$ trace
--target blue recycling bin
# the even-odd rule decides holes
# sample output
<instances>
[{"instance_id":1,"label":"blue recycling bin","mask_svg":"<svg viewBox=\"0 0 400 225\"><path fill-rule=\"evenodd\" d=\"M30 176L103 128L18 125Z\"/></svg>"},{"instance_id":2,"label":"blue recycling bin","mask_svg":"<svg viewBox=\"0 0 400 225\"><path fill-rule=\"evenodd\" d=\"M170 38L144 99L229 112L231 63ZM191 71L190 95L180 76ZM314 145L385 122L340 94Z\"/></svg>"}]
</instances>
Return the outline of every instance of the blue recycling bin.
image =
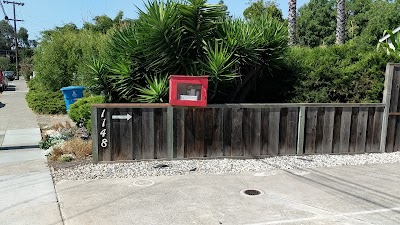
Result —
<instances>
[{"instance_id":1,"label":"blue recycling bin","mask_svg":"<svg viewBox=\"0 0 400 225\"><path fill-rule=\"evenodd\" d=\"M83 97L83 90L86 88L82 86L67 86L69 87L65 87L61 88L62 93L63 93L67 111L69 111L70 107L70 105L74 103L78 99Z\"/></svg>"}]
</instances>

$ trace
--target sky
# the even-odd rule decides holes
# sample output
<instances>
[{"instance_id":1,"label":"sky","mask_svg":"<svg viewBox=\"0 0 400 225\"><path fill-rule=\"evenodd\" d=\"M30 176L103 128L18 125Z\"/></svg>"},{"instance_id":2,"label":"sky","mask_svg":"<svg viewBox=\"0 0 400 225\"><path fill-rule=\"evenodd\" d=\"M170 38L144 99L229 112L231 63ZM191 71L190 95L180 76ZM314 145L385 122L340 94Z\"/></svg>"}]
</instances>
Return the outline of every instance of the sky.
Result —
<instances>
[{"instance_id":1,"label":"sky","mask_svg":"<svg viewBox=\"0 0 400 225\"><path fill-rule=\"evenodd\" d=\"M120 10L124 12L124 17L134 19L138 17L137 8L143 9L144 3L149 0L136 0L22 0L16 1L24 3L24 6L16 6L16 11L17 19L25 20L22 22L17 22L17 28L22 27L28 29L29 39L37 39L41 37L41 31L47 30L62 26L68 23L75 23L80 29L84 22L93 22L92 20L95 16L104 15L114 18ZM233 17L242 17L243 12L249 5L249 0L223 0L228 7L228 10ZM276 2L283 13L284 17L287 17L288 5L288 0L277 0ZM3 4L8 17L12 19L13 13L13 9L12 4ZM297 8L298 8L309 0L297 0ZM218 3L220 0L208 0L208 3ZM5 15L0 14L1 18Z\"/></svg>"}]
</instances>

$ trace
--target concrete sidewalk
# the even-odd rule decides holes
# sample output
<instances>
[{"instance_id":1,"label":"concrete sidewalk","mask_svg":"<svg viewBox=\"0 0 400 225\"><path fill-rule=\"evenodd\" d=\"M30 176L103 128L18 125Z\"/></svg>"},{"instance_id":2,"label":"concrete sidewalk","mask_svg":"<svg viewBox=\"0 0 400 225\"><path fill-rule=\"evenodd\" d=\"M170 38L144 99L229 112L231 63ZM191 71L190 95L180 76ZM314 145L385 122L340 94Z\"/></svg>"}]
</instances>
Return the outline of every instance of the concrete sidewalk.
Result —
<instances>
[{"instance_id":1,"label":"concrete sidewalk","mask_svg":"<svg viewBox=\"0 0 400 225\"><path fill-rule=\"evenodd\" d=\"M70 225L93 224L99 225L118 224L202 224L206 225L233 224L263 225L270 224L371 224L394 225L400 224L400 174L400 164L378 164L374 165L352 166L281 171L283 170L236 174L219 174L152 177L133 179L118 179L83 181L62 181L56 184L56 187L65 224ZM240 193L244 189L259 189L264 193L257 196L247 196Z\"/></svg>"},{"instance_id":2,"label":"concrete sidewalk","mask_svg":"<svg viewBox=\"0 0 400 225\"><path fill-rule=\"evenodd\" d=\"M25 95L28 89L24 80L11 82L11 91L5 91L0 96L0 100L2 107L0 109L0 224L13 224L17 225L30 224L44 225L57 224L63 224L53 183L49 169L47 165L47 160L42 151L37 147L41 137L35 114L29 109L25 100Z\"/></svg>"}]
</instances>

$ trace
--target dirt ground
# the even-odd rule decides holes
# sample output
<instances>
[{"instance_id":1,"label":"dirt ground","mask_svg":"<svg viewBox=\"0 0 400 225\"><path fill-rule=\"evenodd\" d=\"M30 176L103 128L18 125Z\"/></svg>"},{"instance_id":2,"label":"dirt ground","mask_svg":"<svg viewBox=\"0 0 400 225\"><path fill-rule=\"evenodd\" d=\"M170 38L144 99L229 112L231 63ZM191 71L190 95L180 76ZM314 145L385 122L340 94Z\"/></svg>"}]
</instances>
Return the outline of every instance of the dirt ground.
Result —
<instances>
[{"instance_id":1,"label":"dirt ground","mask_svg":"<svg viewBox=\"0 0 400 225\"><path fill-rule=\"evenodd\" d=\"M55 161L51 160L48 159L48 164L51 169L55 171L66 168L73 168L82 165L88 164L92 162L92 157L90 156L91 157L87 157L84 159L78 159L68 162Z\"/></svg>"},{"instance_id":2,"label":"dirt ground","mask_svg":"<svg viewBox=\"0 0 400 225\"><path fill-rule=\"evenodd\" d=\"M39 126L42 130L44 129L48 129L51 127L60 123L64 125L67 123L69 123L73 126L77 125L67 116L69 115L36 115ZM77 159L70 162L64 162L58 161L48 160L49 167L53 170L58 170L58 169L75 167L84 164L91 163L92 161L92 157L90 156L83 159Z\"/></svg>"}]
</instances>

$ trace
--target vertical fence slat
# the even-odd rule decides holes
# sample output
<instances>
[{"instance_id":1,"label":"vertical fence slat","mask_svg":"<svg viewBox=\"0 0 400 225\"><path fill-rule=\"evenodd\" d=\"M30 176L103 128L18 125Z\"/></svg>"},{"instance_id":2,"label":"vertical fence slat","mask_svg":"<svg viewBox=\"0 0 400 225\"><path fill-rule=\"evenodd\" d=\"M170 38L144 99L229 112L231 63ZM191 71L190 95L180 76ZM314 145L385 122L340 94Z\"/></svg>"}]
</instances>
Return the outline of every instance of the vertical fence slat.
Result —
<instances>
[{"instance_id":1,"label":"vertical fence slat","mask_svg":"<svg viewBox=\"0 0 400 225\"><path fill-rule=\"evenodd\" d=\"M385 106L382 118L382 126L380 146L380 152L384 152L386 151L387 141L388 135L387 137L388 131L388 121L390 109L390 104L392 96L392 91L394 74L394 70L395 66L392 64L387 64L386 69L385 75L385 79L382 103L386 105Z\"/></svg>"},{"instance_id":2,"label":"vertical fence slat","mask_svg":"<svg viewBox=\"0 0 400 225\"><path fill-rule=\"evenodd\" d=\"M157 159L161 159L162 151L161 147L162 145L162 138L161 134L162 130L162 109L157 108L155 109L154 110L154 158Z\"/></svg>"},{"instance_id":3,"label":"vertical fence slat","mask_svg":"<svg viewBox=\"0 0 400 225\"><path fill-rule=\"evenodd\" d=\"M325 107L324 122L323 134L322 149L322 153L328 153L328 154L333 152L333 135L334 127L335 109L332 107L327 107L326 109Z\"/></svg>"},{"instance_id":4,"label":"vertical fence slat","mask_svg":"<svg viewBox=\"0 0 400 225\"><path fill-rule=\"evenodd\" d=\"M120 142L121 150L118 156L116 157L120 160L124 160L128 159L131 160L133 159L132 146L132 140L131 142L132 134L132 125L130 121L124 119L118 121L120 124L120 134L121 132L120 138ZM119 110L120 115L128 115L128 113L131 117L131 110L127 108Z\"/></svg>"},{"instance_id":5,"label":"vertical fence slat","mask_svg":"<svg viewBox=\"0 0 400 225\"><path fill-rule=\"evenodd\" d=\"M137 160L143 159L142 148L142 110L140 109L135 109L137 108L131 110L132 116L131 122L132 124L132 139L133 141L132 146L133 158Z\"/></svg>"},{"instance_id":6,"label":"vertical fence slat","mask_svg":"<svg viewBox=\"0 0 400 225\"><path fill-rule=\"evenodd\" d=\"M188 108L186 109L185 118L185 158L188 157L194 157L196 156L195 147L195 139L194 117L193 108Z\"/></svg>"},{"instance_id":7,"label":"vertical fence slat","mask_svg":"<svg viewBox=\"0 0 400 225\"><path fill-rule=\"evenodd\" d=\"M388 118L387 135L386 152L393 152L394 145L396 132L396 124L397 118L395 117L390 117Z\"/></svg>"},{"instance_id":8,"label":"vertical fence slat","mask_svg":"<svg viewBox=\"0 0 400 225\"><path fill-rule=\"evenodd\" d=\"M303 105L299 110L299 117L298 128L297 143L297 147L296 152L298 155L303 154L304 154L304 147L305 129L305 120L306 114L305 116L306 109Z\"/></svg>"},{"instance_id":9,"label":"vertical fence slat","mask_svg":"<svg viewBox=\"0 0 400 225\"><path fill-rule=\"evenodd\" d=\"M400 147L400 119L396 117L394 118L396 118L395 133L394 143L392 151L393 152L399 151Z\"/></svg>"},{"instance_id":10,"label":"vertical fence slat","mask_svg":"<svg viewBox=\"0 0 400 225\"><path fill-rule=\"evenodd\" d=\"M167 158L168 160L172 160L173 158L173 147L174 143L173 130L173 110L172 106L167 108L163 108L162 111L162 133L161 131L162 136L163 144L162 142L160 156L162 158Z\"/></svg>"},{"instance_id":11,"label":"vertical fence slat","mask_svg":"<svg viewBox=\"0 0 400 225\"><path fill-rule=\"evenodd\" d=\"M380 152L381 135L382 129L383 123L382 125L383 119L384 108L378 107L376 107L373 121L374 126L373 127L373 143L371 149L372 152Z\"/></svg>"},{"instance_id":12,"label":"vertical fence slat","mask_svg":"<svg viewBox=\"0 0 400 225\"><path fill-rule=\"evenodd\" d=\"M195 144L195 157L202 157L206 156L205 153L205 138L204 122L205 124L204 117L204 108L195 108L194 111L194 124L195 130L194 128Z\"/></svg>"},{"instance_id":13,"label":"vertical fence slat","mask_svg":"<svg viewBox=\"0 0 400 225\"><path fill-rule=\"evenodd\" d=\"M214 108L205 108L204 111L204 148L205 154L207 157L211 157L215 156L213 153L213 146L214 130L215 124L214 126L215 121L213 116Z\"/></svg>"},{"instance_id":14,"label":"vertical fence slat","mask_svg":"<svg viewBox=\"0 0 400 225\"><path fill-rule=\"evenodd\" d=\"M393 77L392 82L392 86L390 100L389 113L392 112L396 112L398 107L399 100L400 80L399 67L395 67L393 70L392 75ZM392 116L393 117L389 117L388 122L387 133L387 137L386 152L393 152L394 145L396 134L396 124L397 118Z\"/></svg>"},{"instance_id":15,"label":"vertical fence slat","mask_svg":"<svg viewBox=\"0 0 400 225\"><path fill-rule=\"evenodd\" d=\"M279 140L280 126L279 128L280 120L280 108L272 108L270 109L269 118L269 124L268 143L268 155L277 155L279 152Z\"/></svg>"},{"instance_id":16,"label":"vertical fence slat","mask_svg":"<svg viewBox=\"0 0 400 225\"><path fill-rule=\"evenodd\" d=\"M213 131L212 136L213 134L212 141L212 156L218 157L223 156L223 110L219 108L214 108L212 112L213 125L212 129Z\"/></svg>"},{"instance_id":17,"label":"vertical fence slat","mask_svg":"<svg viewBox=\"0 0 400 225\"><path fill-rule=\"evenodd\" d=\"M174 144L174 149L176 149L176 158L181 159L185 157L185 139L186 141L185 134L186 128L185 120L186 122L185 112L188 110L184 108L174 108L173 110L174 112L174 116L173 114L175 127L174 130L174 140L176 140Z\"/></svg>"},{"instance_id":18,"label":"vertical fence slat","mask_svg":"<svg viewBox=\"0 0 400 225\"><path fill-rule=\"evenodd\" d=\"M243 154L243 141L242 137L243 127L243 109L241 108L233 108L232 111L232 137L231 141L232 145L232 149L231 152L232 156L242 156Z\"/></svg>"},{"instance_id":19,"label":"vertical fence slat","mask_svg":"<svg viewBox=\"0 0 400 225\"><path fill-rule=\"evenodd\" d=\"M154 112L154 125L155 137L154 135L155 141L155 158L160 159L166 159L168 154L167 153L169 149L168 144L167 146L169 132L167 132L168 120L167 109L165 108L156 108ZM172 159L172 154L170 155L171 159ZM171 139L173 138L171 135Z\"/></svg>"},{"instance_id":20,"label":"vertical fence slat","mask_svg":"<svg viewBox=\"0 0 400 225\"><path fill-rule=\"evenodd\" d=\"M359 109L358 119L357 130L357 136L355 152L357 153L361 153L365 152L366 138L367 129L368 115L368 108L364 107L363 107Z\"/></svg>"},{"instance_id":21,"label":"vertical fence slat","mask_svg":"<svg viewBox=\"0 0 400 225\"><path fill-rule=\"evenodd\" d=\"M308 154L312 154L316 152L316 135L318 112L318 108L308 108L306 114L306 123L305 142L305 153Z\"/></svg>"},{"instance_id":22,"label":"vertical fence slat","mask_svg":"<svg viewBox=\"0 0 400 225\"><path fill-rule=\"evenodd\" d=\"M342 112L342 108L338 107L336 108L335 109L334 123L333 138L333 147L332 152L335 153L339 153L340 151L340 136L341 122Z\"/></svg>"},{"instance_id":23,"label":"vertical fence slat","mask_svg":"<svg viewBox=\"0 0 400 225\"><path fill-rule=\"evenodd\" d=\"M357 132L358 118L359 108L352 108L352 112L350 132L349 153L354 153L356 152L357 140Z\"/></svg>"},{"instance_id":24,"label":"vertical fence slat","mask_svg":"<svg viewBox=\"0 0 400 225\"><path fill-rule=\"evenodd\" d=\"M112 115L119 115L119 109L115 109L115 108L109 110L111 115L110 124L110 130L107 130L109 134L110 133L111 136L109 145L111 150L110 151L110 161L114 161L118 160L118 156L121 150L120 125L119 121L114 120L112 119Z\"/></svg>"},{"instance_id":25,"label":"vertical fence slat","mask_svg":"<svg viewBox=\"0 0 400 225\"><path fill-rule=\"evenodd\" d=\"M340 128L340 138L339 143L340 141L339 153L348 153L350 150L350 138L351 134L352 114L352 108L347 107L342 109L341 121Z\"/></svg>"},{"instance_id":26,"label":"vertical fence slat","mask_svg":"<svg viewBox=\"0 0 400 225\"><path fill-rule=\"evenodd\" d=\"M155 140L154 135L155 137L154 124L154 109L152 108L146 108L142 110L142 151L143 159L154 159L155 153Z\"/></svg>"},{"instance_id":27,"label":"vertical fence slat","mask_svg":"<svg viewBox=\"0 0 400 225\"><path fill-rule=\"evenodd\" d=\"M292 155L297 153L297 137L298 125L299 119L298 121L299 112L299 108L295 107L291 108L288 108L287 125L287 140L286 138L287 153Z\"/></svg>"},{"instance_id":28,"label":"vertical fence slat","mask_svg":"<svg viewBox=\"0 0 400 225\"><path fill-rule=\"evenodd\" d=\"M253 109L253 118L252 122L253 126L253 147L251 150L251 155L254 156L260 156L261 154L261 109Z\"/></svg>"},{"instance_id":29,"label":"vertical fence slat","mask_svg":"<svg viewBox=\"0 0 400 225\"><path fill-rule=\"evenodd\" d=\"M368 111L367 128L365 152L373 152L374 133L374 123L375 111L376 109L372 107L370 107L369 106Z\"/></svg>"},{"instance_id":30,"label":"vertical fence slat","mask_svg":"<svg viewBox=\"0 0 400 225\"><path fill-rule=\"evenodd\" d=\"M251 155L252 147L253 149L252 134L252 122L251 120L253 115L252 114L252 109L250 108L244 108L243 111L243 117L242 124L243 122L242 131L243 149L243 154L244 156L248 156Z\"/></svg>"},{"instance_id":31,"label":"vertical fence slat","mask_svg":"<svg viewBox=\"0 0 400 225\"><path fill-rule=\"evenodd\" d=\"M232 155L231 151L232 147L231 141L232 129L232 108L223 108L223 151L223 155L226 156L230 156Z\"/></svg>"},{"instance_id":32,"label":"vertical fence slat","mask_svg":"<svg viewBox=\"0 0 400 225\"><path fill-rule=\"evenodd\" d=\"M316 142L315 140L316 146L316 153L320 154L323 153L323 144L324 136L323 129L324 131L325 114L326 108L324 107L322 108L318 108L317 124L316 133Z\"/></svg>"},{"instance_id":33,"label":"vertical fence slat","mask_svg":"<svg viewBox=\"0 0 400 225\"><path fill-rule=\"evenodd\" d=\"M281 108L280 114L279 133L279 155L285 155L289 154L288 151L287 138L288 140L287 132L288 134L288 109L286 108Z\"/></svg>"},{"instance_id":34,"label":"vertical fence slat","mask_svg":"<svg viewBox=\"0 0 400 225\"><path fill-rule=\"evenodd\" d=\"M268 108L264 108L262 109L261 110L261 131L262 133L261 138L262 142L261 147L261 155L268 155L269 136L270 131L269 130L269 115L270 109Z\"/></svg>"}]
</instances>

